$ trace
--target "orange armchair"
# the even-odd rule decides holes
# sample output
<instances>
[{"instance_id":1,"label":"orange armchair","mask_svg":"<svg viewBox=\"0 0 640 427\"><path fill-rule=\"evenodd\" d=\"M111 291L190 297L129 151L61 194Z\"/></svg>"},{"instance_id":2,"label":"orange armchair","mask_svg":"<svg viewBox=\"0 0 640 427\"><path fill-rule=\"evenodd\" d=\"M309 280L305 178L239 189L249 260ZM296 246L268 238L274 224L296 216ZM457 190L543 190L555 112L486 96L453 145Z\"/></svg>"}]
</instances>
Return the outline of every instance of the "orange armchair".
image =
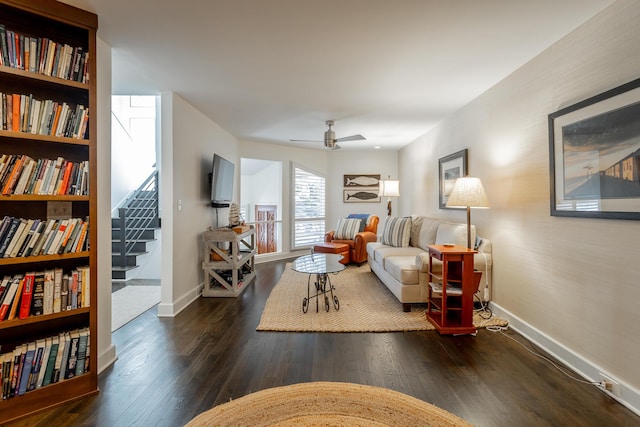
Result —
<instances>
[{"instance_id":1,"label":"orange armchair","mask_svg":"<svg viewBox=\"0 0 640 427\"><path fill-rule=\"evenodd\" d=\"M350 262L360 264L364 263L367 259L366 245L370 242L375 242L377 239L377 229L379 221L378 216L371 215L366 219L362 219L362 221L366 221L364 230L356 233L353 239L338 239L334 238L337 230L333 230L326 233L324 241L330 243L339 243L348 244L350 249ZM354 217L359 218L355 214L350 217Z\"/></svg>"}]
</instances>

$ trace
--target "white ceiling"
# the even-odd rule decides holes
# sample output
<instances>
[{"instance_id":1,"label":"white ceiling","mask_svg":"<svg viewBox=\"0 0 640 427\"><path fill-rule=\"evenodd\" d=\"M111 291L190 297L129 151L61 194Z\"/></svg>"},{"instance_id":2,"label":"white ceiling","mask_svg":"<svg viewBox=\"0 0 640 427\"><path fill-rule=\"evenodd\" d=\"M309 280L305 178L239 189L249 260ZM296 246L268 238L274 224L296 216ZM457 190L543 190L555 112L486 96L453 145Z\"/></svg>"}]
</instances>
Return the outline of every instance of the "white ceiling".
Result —
<instances>
[{"instance_id":1,"label":"white ceiling","mask_svg":"<svg viewBox=\"0 0 640 427\"><path fill-rule=\"evenodd\" d=\"M326 119L334 119L336 138L362 133L368 140L341 143L344 150L379 147L396 150L414 140L448 115L462 107L614 1L608 0L183 0L63 0L68 3L99 14L99 37L113 48L113 94L157 94L164 90L176 93L237 138L288 144L289 139L322 140ZM323 144L295 143L302 146L322 149Z\"/></svg>"}]
</instances>

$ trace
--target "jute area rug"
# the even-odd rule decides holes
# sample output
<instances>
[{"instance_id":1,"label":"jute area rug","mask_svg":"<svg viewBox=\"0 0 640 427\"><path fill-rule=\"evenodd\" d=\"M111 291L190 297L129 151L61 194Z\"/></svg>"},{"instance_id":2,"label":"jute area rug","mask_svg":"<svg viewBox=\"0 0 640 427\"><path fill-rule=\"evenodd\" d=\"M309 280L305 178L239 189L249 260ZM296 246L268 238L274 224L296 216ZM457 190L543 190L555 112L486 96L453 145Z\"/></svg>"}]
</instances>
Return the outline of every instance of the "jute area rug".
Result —
<instances>
[{"instance_id":1,"label":"jute area rug","mask_svg":"<svg viewBox=\"0 0 640 427\"><path fill-rule=\"evenodd\" d=\"M411 312L402 312L402 305L370 269L368 265L350 266L342 272L330 275L331 282L336 288L334 292L339 298L339 310L335 310L332 303L327 313L321 299L318 313L316 310L316 301L312 298L307 314L302 311L302 299L307 296L307 285L308 275L293 271L288 263L280 280L271 293L267 301L257 331L335 332L382 332L424 330L432 330L436 329L426 320L426 305L414 305ZM490 326L507 326L507 321L494 315L487 320L475 312L474 323L478 328Z\"/></svg>"},{"instance_id":2,"label":"jute area rug","mask_svg":"<svg viewBox=\"0 0 640 427\"><path fill-rule=\"evenodd\" d=\"M464 420L438 407L399 392L377 387L347 383L327 382L311 382L262 390L218 406L199 415L186 425L187 427L218 426L363 426L472 426Z\"/></svg>"}]
</instances>

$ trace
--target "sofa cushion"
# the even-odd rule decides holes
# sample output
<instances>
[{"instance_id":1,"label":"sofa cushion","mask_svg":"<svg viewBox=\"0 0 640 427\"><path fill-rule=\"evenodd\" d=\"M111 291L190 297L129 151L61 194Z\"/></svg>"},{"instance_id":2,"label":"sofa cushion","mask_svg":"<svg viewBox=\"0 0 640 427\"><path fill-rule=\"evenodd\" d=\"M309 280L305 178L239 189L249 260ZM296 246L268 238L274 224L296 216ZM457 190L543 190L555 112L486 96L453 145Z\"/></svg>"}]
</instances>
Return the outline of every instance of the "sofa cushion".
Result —
<instances>
[{"instance_id":1,"label":"sofa cushion","mask_svg":"<svg viewBox=\"0 0 640 427\"><path fill-rule=\"evenodd\" d=\"M414 258L405 256L391 256L386 258L385 259L385 269L391 276L404 285L415 285L419 284L419 273L414 261Z\"/></svg>"},{"instance_id":2,"label":"sofa cushion","mask_svg":"<svg viewBox=\"0 0 640 427\"><path fill-rule=\"evenodd\" d=\"M381 236L381 242L384 244L396 247L405 247L409 246L410 235L411 231L411 217L387 217Z\"/></svg>"},{"instance_id":3,"label":"sofa cushion","mask_svg":"<svg viewBox=\"0 0 640 427\"><path fill-rule=\"evenodd\" d=\"M415 248L410 246L404 247L396 247L380 244L378 247L372 246L373 252L373 259L385 268L387 260L391 257L407 257L411 258L412 263L418 253L424 252L419 248Z\"/></svg>"},{"instance_id":4,"label":"sofa cushion","mask_svg":"<svg viewBox=\"0 0 640 427\"><path fill-rule=\"evenodd\" d=\"M360 231L360 225L362 221L361 219L349 218L344 218L339 220L336 230L334 234L334 239L343 240L349 240L354 239L356 234Z\"/></svg>"},{"instance_id":5,"label":"sofa cushion","mask_svg":"<svg viewBox=\"0 0 640 427\"><path fill-rule=\"evenodd\" d=\"M438 219L428 217L424 217L422 223L418 239L418 244L417 246L425 250L428 250L428 245L433 245L436 241L436 236L440 223Z\"/></svg>"},{"instance_id":6,"label":"sofa cushion","mask_svg":"<svg viewBox=\"0 0 640 427\"><path fill-rule=\"evenodd\" d=\"M435 244L441 244L450 243L466 247L467 245L467 236L466 223L457 223L441 222L438 228L435 241ZM471 225L471 239L472 245L475 241L476 231L474 225Z\"/></svg>"},{"instance_id":7,"label":"sofa cushion","mask_svg":"<svg viewBox=\"0 0 640 427\"><path fill-rule=\"evenodd\" d=\"M423 216L412 216L412 222L410 238L410 246L417 247L419 246L419 239L420 233L424 218Z\"/></svg>"}]
</instances>

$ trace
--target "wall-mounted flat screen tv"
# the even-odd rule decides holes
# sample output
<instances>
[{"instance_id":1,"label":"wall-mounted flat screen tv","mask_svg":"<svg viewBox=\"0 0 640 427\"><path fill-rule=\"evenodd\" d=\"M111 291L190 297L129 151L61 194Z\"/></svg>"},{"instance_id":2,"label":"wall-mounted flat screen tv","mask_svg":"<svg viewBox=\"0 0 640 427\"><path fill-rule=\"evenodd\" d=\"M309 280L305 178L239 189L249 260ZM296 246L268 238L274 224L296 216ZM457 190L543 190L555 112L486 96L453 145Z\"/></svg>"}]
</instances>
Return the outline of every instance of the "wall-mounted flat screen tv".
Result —
<instances>
[{"instance_id":1,"label":"wall-mounted flat screen tv","mask_svg":"<svg viewBox=\"0 0 640 427\"><path fill-rule=\"evenodd\" d=\"M214 207L229 207L233 199L234 169L234 164L231 162L216 154L214 154L212 166L211 181L211 205Z\"/></svg>"}]
</instances>

